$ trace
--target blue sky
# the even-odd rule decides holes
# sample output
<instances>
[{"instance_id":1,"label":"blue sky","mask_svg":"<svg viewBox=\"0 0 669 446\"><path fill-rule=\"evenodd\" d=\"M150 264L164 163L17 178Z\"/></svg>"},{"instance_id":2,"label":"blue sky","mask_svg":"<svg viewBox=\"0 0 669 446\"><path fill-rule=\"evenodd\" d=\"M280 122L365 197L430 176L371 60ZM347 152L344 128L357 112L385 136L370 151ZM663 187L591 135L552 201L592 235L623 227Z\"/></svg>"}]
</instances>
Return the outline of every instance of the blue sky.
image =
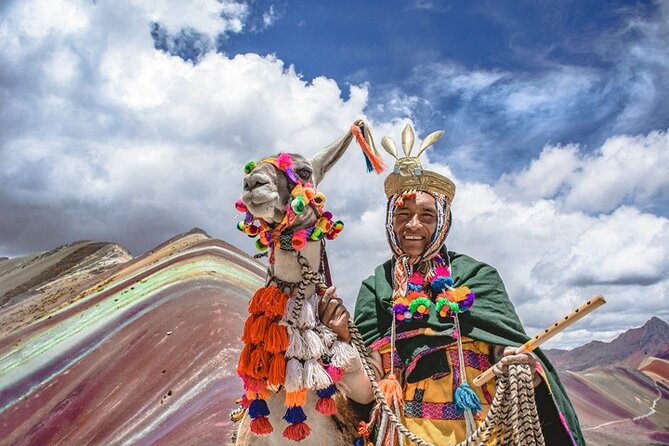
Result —
<instances>
[{"instance_id":1,"label":"blue sky","mask_svg":"<svg viewBox=\"0 0 669 446\"><path fill-rule=\"evenodd\" d=\"M138 255L176 234L197 226L252 253L252 243L233 228L238 217L231 204L239 193L243 163L283 149L311 154L341 136L357 117L368 119L379 141L384 134L398 139L403 125L413 123L420 138L439 128L447 135L427 153L426 166L453 177L458 187L449 246L497 266L529 331L539 329L592 294L602 293L611 299L601 314L555 341L558 346L575 345L585 338L607 339L656 315L669 320L669 135L669 7L667 2L526 1L454 2L331 2L131 0L118 5L107 1L27 0L2 2L0 18L0 256L19 256L82 239L115 241ZM383 177L364 174L360 154L345 156L322 184L330 209L347 223L346 231L329 247L335 276L351 278L339 284L341 295L352 305L359 282L390 254L383 236ZM630 295L646 298L630 308Z\"/></svg>"}]
</instances>

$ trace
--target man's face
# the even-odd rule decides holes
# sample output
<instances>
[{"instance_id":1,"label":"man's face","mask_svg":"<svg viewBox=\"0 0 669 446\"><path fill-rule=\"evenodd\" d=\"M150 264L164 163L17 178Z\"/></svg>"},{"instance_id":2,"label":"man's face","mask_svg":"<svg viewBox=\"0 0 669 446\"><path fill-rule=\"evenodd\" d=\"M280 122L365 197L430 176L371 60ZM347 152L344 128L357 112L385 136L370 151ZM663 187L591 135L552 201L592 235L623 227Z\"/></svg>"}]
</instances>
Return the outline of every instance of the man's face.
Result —
<instances>
[{"instance_id":1,"label":"man's face","mask_svg":"<svg viewBox=\"0 0 669 446\"><path fill-rule=\"evenodd\" d=\"M412 257L419 256L424 251L431 239L436 227L437 213L434 196L418 191L415 198L408 198L403 200L403 204L396 209L393 220L393 228L398 238L401 249L406 254Z\"/></svg>"}]
</instances>

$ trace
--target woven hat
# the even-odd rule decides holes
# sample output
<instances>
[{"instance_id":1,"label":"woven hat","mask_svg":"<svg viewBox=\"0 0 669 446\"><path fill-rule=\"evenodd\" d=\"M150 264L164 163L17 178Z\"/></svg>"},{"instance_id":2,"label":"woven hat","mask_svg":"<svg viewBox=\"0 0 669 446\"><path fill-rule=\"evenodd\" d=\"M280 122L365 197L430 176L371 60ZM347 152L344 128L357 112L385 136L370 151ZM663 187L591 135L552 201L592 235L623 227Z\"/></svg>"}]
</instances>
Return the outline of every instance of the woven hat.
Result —
<instances>
[{"instance_id":1,"label":"woven hat","mask_svg":"<svg viewBox=\"0 0 669 446\"><path fill-rule=\"evenodd\" d=\"M411 125L407 124L402 132L402 148L404 156L400 157L395 143L391 138L384 136L381 142L383 147L396 161L393 172L389 174L384 183L385 192L388 198L396 194L400 194L410 191L424 191L437 193L447 197L449 204L453 201L455 193L455 184L447 177L435 172L424 170L419 159L420 155L443 136L444 130L436 131L427 136L420 145L416 155L412 156L415 134Z\"/></svg>"}]
</instances>

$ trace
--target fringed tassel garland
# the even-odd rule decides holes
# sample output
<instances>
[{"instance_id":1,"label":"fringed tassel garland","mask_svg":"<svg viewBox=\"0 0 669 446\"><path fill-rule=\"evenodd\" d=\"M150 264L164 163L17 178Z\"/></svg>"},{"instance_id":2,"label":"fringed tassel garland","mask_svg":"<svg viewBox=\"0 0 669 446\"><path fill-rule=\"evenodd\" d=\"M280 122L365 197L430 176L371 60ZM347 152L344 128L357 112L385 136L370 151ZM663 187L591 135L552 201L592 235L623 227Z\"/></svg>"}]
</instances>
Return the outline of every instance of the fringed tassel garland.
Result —
<instances>
[{"instance_id":1,"label":"fringed tassel garland","mask_svg":"<svg viewBox=\"0 0 669 446\"><path fill-rule=\"evenodd\" d=\"M285 380L286 364L284 355L288 342L288 335L284 326L280 322L289 298L276 287L270 286L259 289L254 295L249 303L249 315L244 325L242 340L245 344L238 363L237 372L243 381L245 394L243 398L248 407L249 415L251 419L251 431L258 435L265 435L274 431L268 418L270 412L265 400L269 397L268 385L274 386L283 384Z\"/></svg>"}]
</instances>

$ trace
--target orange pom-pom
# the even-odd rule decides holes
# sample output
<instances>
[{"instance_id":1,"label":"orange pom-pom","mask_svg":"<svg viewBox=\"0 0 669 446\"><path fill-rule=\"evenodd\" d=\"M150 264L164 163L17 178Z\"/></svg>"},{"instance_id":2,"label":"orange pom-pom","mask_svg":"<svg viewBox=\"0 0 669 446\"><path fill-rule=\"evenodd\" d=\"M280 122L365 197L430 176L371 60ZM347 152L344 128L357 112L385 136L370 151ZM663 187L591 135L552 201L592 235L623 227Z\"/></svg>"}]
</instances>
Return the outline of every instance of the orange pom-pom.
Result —
<instances>
[{"instance_id":1,"label":"orange pom-pom","mask_svg":"<svg viewBox=\"0 0 669 446\"><path fill-rule=\"evenodd\" d=\"M307 424L303 422L292 424L284 428L283 435L284 437L294 441L299 441L303 440L308 437L311 432L311 430Z\"/></svg>"},{"instance_id":2,"label":"orange pom-pom","mask_svg":"<svg viewBox=\"0 0 669 446\"><path fill-rule=\"evenodd\" d=\"M325 415L333 415L337 413L337 407L335 402L332 398L328 397L326 398L321 398L317 401L316 408L317 411Z\"/></svg>"},{"instance_id":3,"label":"orange pom-pom","mask_svg":"<svg viewBox=\"0 0 669 446\"><path fill-rule=\"evenodd\" d=\"M296 391L290 392L286 392L286 395L284 405L285 407L302 406L306 404L307 397L307 393L306 389L302 389Z\"/></svg>"},{"instance_id":4,"label":"orange pom-pom","mask_svg":"<svg viewBox=\"0 0 669 446\"><path fill-rule=\"evenodd\" d=\"M284 356L281 352L273 355L271 360L271 364L269 368L268 379L268 383L271 385L280 385L284 384L285 380L286 361Z\"/></svg>"},{"instance_id":5,"label":"orange pom-pom","mask_svg":"<svg viewBox=\"0 0 669 446\"><path fill-rule=\"evenodd\" d=\"M250 424L250 428L253 433L257 435L266 435L272 432L273 430L272 426L267 417L259 417L252 419Z\"/></svg>"}]
</instances>

